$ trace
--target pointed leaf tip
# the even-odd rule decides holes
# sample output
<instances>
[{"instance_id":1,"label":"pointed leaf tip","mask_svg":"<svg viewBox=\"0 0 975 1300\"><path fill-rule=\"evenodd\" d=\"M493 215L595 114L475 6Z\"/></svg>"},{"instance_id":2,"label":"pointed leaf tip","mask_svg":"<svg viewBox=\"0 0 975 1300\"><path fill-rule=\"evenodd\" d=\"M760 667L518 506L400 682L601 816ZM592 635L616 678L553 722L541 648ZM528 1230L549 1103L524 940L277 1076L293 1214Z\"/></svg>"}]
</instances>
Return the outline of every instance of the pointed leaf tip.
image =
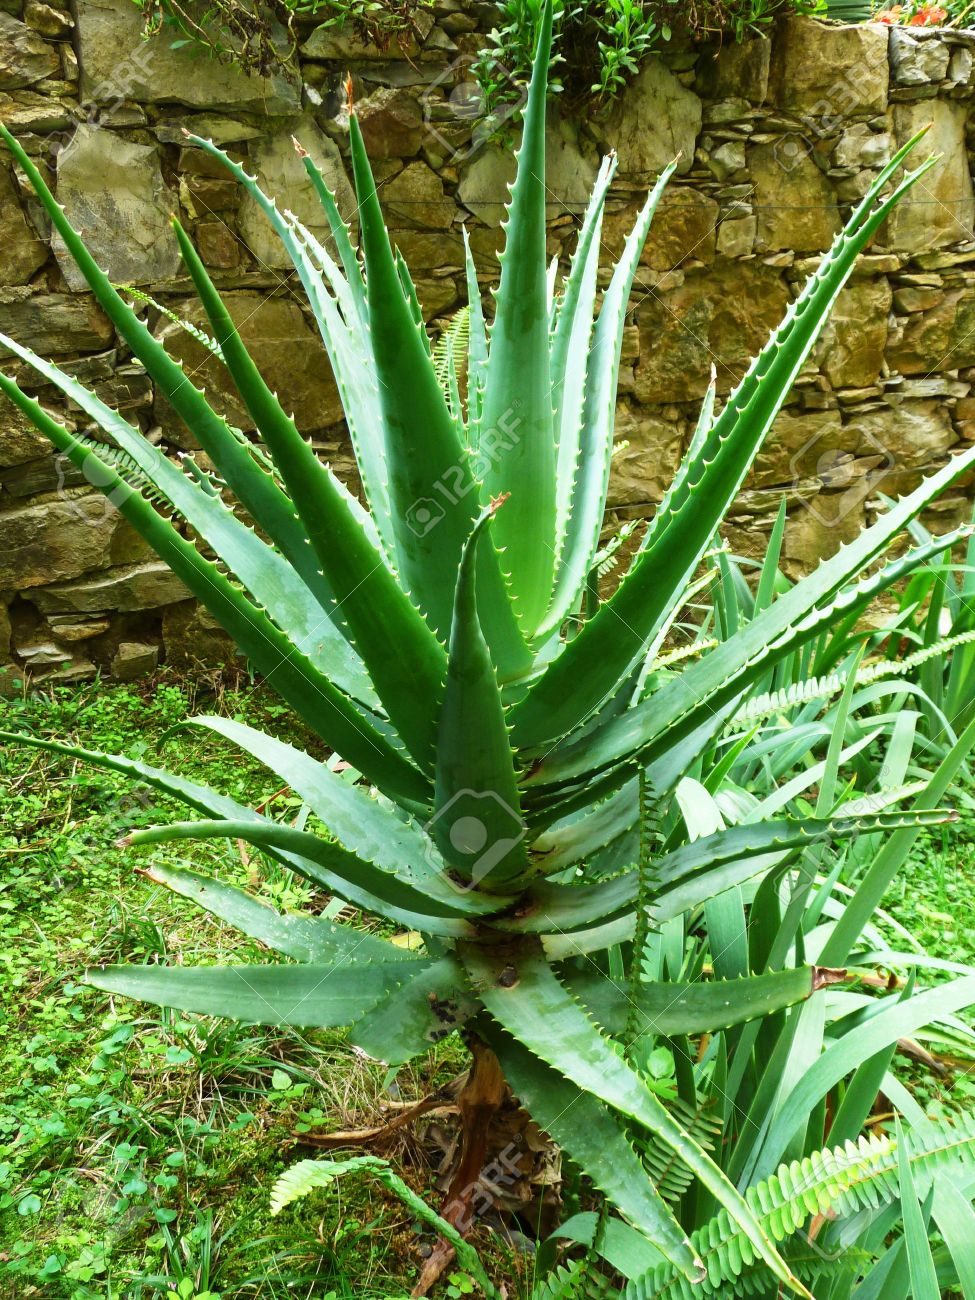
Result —
<instances>
[{"instance_id":1,"label":"pointed leaf tip","mask_svg":"<svg viewBox=\"0 0 975 1300\"><path fill-rule=\"evenodd\" d=\"M309 157L309 152L302 144L294 134L291 138L293 145L300 159L304 159Z\"/></svg>"},{"instance_id":2,"label":"pointed leaf tip","mask_svg":"<svg viewBox=\"0 0 975 1300\"><path fill-rule=\"evenodd\" d=\"M352 114L354 110L353 82L351 71L347 71L343 85L346 97L346 102L349 113Z\"/></svg>"}]
</instances>

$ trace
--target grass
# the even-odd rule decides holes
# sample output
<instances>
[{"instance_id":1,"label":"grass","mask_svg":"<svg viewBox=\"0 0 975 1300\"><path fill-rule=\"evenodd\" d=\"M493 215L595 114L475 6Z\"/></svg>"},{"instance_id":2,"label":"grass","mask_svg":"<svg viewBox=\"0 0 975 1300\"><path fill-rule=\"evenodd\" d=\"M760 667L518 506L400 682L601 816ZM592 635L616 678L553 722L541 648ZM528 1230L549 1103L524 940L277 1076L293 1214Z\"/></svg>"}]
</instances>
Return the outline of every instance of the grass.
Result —
<instances>
[{"instance_id":1,"label":"grass","mask_svg":"<svg viewBox=\"0 0 975 1300\"><path fill-rule=\"evenodd\" d=\"M0 1300L116 1300L317 1297L321 1300L390 1300L407 1295L418 1272L419 1227L399 1203L365 1180L346 1181L333 1193L311 1197L271 1220L267 1197L275 1175L303 1154L295 1133L364 1126L375 1121L390 1090L406 1100L421 1096L462 1070L466 1057L457 1038L446 1040L428 1062L392 1078L345 1047L341 1034L254 1029L113 1000L79 982L86 965L113 960L261 960L258 948L136 874L148 852L116 847L120 834L178 813L175 804L68 759L14 747L0 753L0 979L5 995L0 1005ZM269 695L246 687L197 702L187 686L164 675L145 685L57 688L0 703L0 725L147 759L211 783L252 806L270 798L278 815L298 806L270 774L208 733L178 728L188 712L219 711L287 736L288 712ZM885 905L935 956L975 964L975 936L966 926L975 882L975 838L953 827L922 839ZM166 861L192 863L247 886L278 907L326 906L329 901L262 859L248 859L235 845L182 843L151 848ZM931 1112L971 1103L975 1086L963 1072L941 1077L914 1065L904 1075ZM431 1173L406 1147L396 1161L399 1171L435 1205ZM495 1241L481 1239L490 1269L512 1281L519 1268ZM466 1295L467 1280L455 1274L439 1295Z\"/></svg>"},{"instance_id":2,"label":"grass","mask_svg":"<svg viewBox=\"0 0 975 1300\"><path fill-rule=\"evenodd\" d=\"M407 1098L421 1095L464 1068L459 1040L448 1041L421 1072L401 1071L395 1081L345 1048L340 1034L253 1029L114 1000L79 983L85 965L120 960L261 960L258 948L136 874L144 855L115 846L124 831L172 816L176 808L118 778L52 755L12 747L0 756L4 827L0 840L0 978L5 989L0 1023L0 1296L84 1300L94 1297L263 1297L392 1297L407 1294L417 1269L415 1228L401 1207L364 1181L269 1220L266 1203L273 1177L295 1159L295 1130L355 1127L374 1121L387 1084ZM277 793L276 778L215 740L177 730L190 705L183 687L163 678L142 689L100 685L38 693L25 700L0 702L2 725L157 761L255 804ZM163 853L243 883L280 908L325 902L288 874L227 847L183 845ZM245 690L222 695L219 710L281 732L286 714L269 696Z\"/></svg>"}]
</instances>

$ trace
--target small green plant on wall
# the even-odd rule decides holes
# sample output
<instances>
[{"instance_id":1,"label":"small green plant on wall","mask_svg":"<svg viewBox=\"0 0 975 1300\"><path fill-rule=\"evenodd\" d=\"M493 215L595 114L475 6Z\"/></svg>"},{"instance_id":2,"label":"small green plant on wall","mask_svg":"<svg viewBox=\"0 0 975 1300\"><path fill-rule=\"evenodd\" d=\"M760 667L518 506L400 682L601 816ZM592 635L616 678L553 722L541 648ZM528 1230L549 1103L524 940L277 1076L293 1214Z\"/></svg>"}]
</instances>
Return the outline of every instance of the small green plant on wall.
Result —
<instances>
[{"instance_id":1,"label":"small green plant on wall","mask_svg":"<svg viewBox=\"0 0 975 1300\"><path fill-rule=\"evenodd\" d=\"M563 88L572 101L588 98L604 103L620 93L652 53L665 49L676 37L744 39L747 35L765 31L776 16L786 11L816 14L825 12L822 0L638 0L555 0L562 52L555 88ZM488 113L516 97L516 88L528 80L541 0L498 0L499 22L490 33L488 45L475 65Z\"/></svg>"},{"instance_id":2,"label":"small green plant on wall","mask_svg":"<svg viewBox=\"0 0 975 1300\"><path fill-rule=\"evenodd\" d=\"M364 491L359 501L317 456L248 353L187 232L173 228L217 347L258 434L253 443L227 423L100 270L29 156L2 125L0 132L104 311L214 467L172 461L74 376L6 335L0 344L83 410L105 438L77 437L11 377L0 374L0 391L84 474L163 558L318 740L313 753L228 717L197 717L192 724L257 759L305 805L297 824L149 763L24 734L0 736L122 773L184 805L195 817L137 830L123 842L147 877L265 944L273 960L238 965L116 964L88 970L88 983L116 995L248 1023L338 1029L362 1052L396 1068L460 1033L472 1060L459 1103L463 1134L441 1218L466 1274L477 1265L462 1243L476 1218L493 1117L510 1088L604 1202L586 1243L618 1260L623 1241L636 1297L745 1290L806 1296L823 1263L800 1230L813 1213L851 1217L875 1254L885 1247L902 1202L907 1268L932 1275L922 1220L933 1215L947 1239L959 1220L958 1196L928 1201L934 1168L969 1172L975 1141L971 1125L929 1129L915 1106L907 1135L858 1142L880 1091L891 1096L890 1058L898 1042L975 1004L975 975L952 968L932 984L876 982L874 912L922 828L952 820L943 802L975 739L975 722L952 738L932 770L909 764L896 708L870 737L887 750L882 784L861 798L843 774L857 672L843 682L825 750L784 796L765 801L735 780L739 762L773 765L799 738L798 727L752 751L754 698L818 670L823 640L854 625L877 597L939 562L971 529L918 534L917 514L975 465L972 447L923 480L810 575L784 591L776 573L784 511L754 596L736 582L716 536L860 254L933 159L904 174L913 139L884 168L719 412L712 380L687 452L662 502L605 590L604 521L612 456L617 383L628 305L655 210L676 164L667 167L643 204L616 267L600 282L601 227L617 161L604 159L562 287L547 273L545 123L553 9L541 14L493 320L488 324L468 249L469 311L438 350L431 347L409 270L390 242L353 105L349 125L360 240L357 248L312 158L300 152L332 233L331 250L209 140L189 137L245 187L288 249L331 358ZM309 910L278 912L236 885L135 852L178 841L243 842L378 925L378 930ZM675 661L663 652L667 637L713 563L728 580L716 636ZM339 1176L330 1162L312 1162L277 1190L277 1207ZM856 1273L871 1254L826 1230L828 1263ZM389 941L391 929L420 937L411 948ZM851 884L839 884L847 854L857 861Z\"/></svg>"},{"instance_id":3,"label":"small green plant on wall","mask_svg":"<svg viewBox=\"0 0 975 1300\"><path fill-rule=\"evenodd\" d=\"M562 54L553 58L560 71L549 79L549 91L567 90L573 100L588 98L602 104L619 94L653 52L663 49L676 37L744 39L748 34L765 31L776 16L785 11L824 15L827 0L575 0L556 0L555 19L560 28ZM246 71L268 76L279 70L297 76L297 21L338 30L394 54L418 35L417 18L433 6L433 0L132 0L144 14L146 35L167 39L174 48L193 46ZM481 113L489 117L505 105L519 102L530 74L535 33L541 10L541 0L497 0L498 19L472 69L481 88Z\"/></svg>"},{"instance_id":4,"label":"small green plant on wall","mask_svg":"<svg viewBox=\"0 0 975 1300\"><path fill-rule=\"evenodd\" d=\"M298 19L313 18L316 26L342 29L364 44L374 44L383 50L407 45L416 29L416 19L423 10L432 8L433 0L132 0L144 15L144 35L167 40L172 48L190 47L247 72L269 77L278 71L297 77Z\"/></svg>"}]
</instances>

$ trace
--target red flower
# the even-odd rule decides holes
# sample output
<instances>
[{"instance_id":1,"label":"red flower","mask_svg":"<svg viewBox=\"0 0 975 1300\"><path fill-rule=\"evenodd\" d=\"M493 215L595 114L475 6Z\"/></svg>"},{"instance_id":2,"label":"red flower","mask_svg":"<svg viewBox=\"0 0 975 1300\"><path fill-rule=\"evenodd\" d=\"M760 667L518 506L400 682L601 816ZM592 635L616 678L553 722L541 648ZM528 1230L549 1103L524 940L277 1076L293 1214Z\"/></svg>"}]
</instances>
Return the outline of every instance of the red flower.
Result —
<instances>
[{"instance_id":1,"label":"red flower","mask_svg":"<svg viewBox=\"0 0 975 1300\"><path fill-rule=\"evenodd\" d=\"M943 22L948 16L947 10L936 5L923 5L908 21L908 25L917 26L936 26Z\"/></svg>"},{"instance_id":2,"label":"red flower","mask_svg":"<svg viewBox=\"0 0 975 1300\"><path fill-rule=\"evenodd\" d=\"M873 21L890 25L898 24L901 20L902 8L901 4L879 12L873 17Z\"/></svg>"}]
</instances>

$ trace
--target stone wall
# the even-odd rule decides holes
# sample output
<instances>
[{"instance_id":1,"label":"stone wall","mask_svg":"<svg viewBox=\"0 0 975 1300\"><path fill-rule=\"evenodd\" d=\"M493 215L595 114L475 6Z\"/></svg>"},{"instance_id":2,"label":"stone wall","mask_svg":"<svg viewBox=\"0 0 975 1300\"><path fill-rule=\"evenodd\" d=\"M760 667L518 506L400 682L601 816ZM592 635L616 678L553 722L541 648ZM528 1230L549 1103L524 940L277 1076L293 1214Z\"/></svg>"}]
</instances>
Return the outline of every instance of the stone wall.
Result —
<instances>
[{"instance_id":1,"label":"stone wall","mask_svg":"<svg viewBox=\"0 0 975 1300\"><path fill-rule=\"evenodd\" d=\"M974 89L975 34L826 26L791 18L769 40L673 51L646 66L627 93L603 116L553 107L550 128L550 252L565 261L602 151L614 147L621 161L604 228L607 253L617 252L649 181L679 151L678 175L663 200L641 266L625 337L612 506L618 520L650 514L687 441L712 365L725 395L890 152L927 124L939 161L896 212L861 263L733 513L728 533L737 550L757 555L783 494L790 508L784 563L793 572L806 568L869 519L879 492L897 495L975 434L975 212L966 124ZM0 0L0 116L52 174L59 199L115 281L138 286L180 316L201 320L166 221L178 210L265 372L320 449L343 473L354 474L328 364L282 249L234 181L181 135L184 126L225 146L316 230L323 225L290 139L295 135L323 167L347 212L353 212L340 79L351 66L363 129L377 168L389 226L412 268L427 317L447 316L464 302L461 226L466 223L484 288L495 279L501 207L513 165L508 149L478 140L478 122L469 110L469 64L495 11L458 0L442 0L408 48L368 49L343 33L307 30L301 52L301 82L250 77L169 46L165 36L144 44L132 0L78 0L74 9L35 0ZM111 507L5 406L0 409L0 678L31 671L71 679L101 670L132 677L164 659L181 666L230 653L220 633ZM73 371L174 455L194 442L125 351L9 161L0 159L0 328ZM237 424L249 423L216 360L166 316L147 308L151 326ZM931 526L946 527L971 510L963 488L937 506ZM53 409L64 410L53 390L28 377L27 388ZM63 417L84 429L79 410Z\"/></svg>"}]
</instances>

